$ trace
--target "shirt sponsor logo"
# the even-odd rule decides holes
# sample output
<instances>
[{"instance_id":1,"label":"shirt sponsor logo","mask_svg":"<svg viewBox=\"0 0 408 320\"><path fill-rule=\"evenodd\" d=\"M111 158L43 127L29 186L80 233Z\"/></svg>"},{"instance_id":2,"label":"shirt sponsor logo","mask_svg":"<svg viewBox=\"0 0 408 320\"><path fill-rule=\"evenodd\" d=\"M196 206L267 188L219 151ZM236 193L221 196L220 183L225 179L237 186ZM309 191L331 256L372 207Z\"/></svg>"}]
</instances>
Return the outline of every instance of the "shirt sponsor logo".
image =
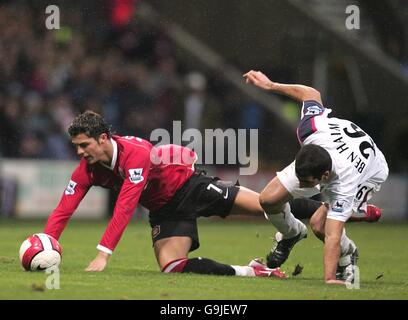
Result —
<instances>
[{"instance_id":1,"label":"shirt sponsor logo","mask_svg":"<svg viewBox=\"0 0 408 320\"><path fill-rule=\"evenodd\" d=\"M322 111L322 110L319 106L315 105L313 105L308 107L307 106L307 110L305 114L306 116L315 115L319 115Z\"/></svg>"},{"instance_id":2,"label":"shirt sponsor logo","mask_svg":"<svg viewBox=\"0 0 408 320\"><path fill-rule=\"evenodd\" d=\"M144 179L143 175L142 177L143 168L138 168L134 169L129 169L129 180L133 183L137 184L143 181Z\"/></svg>"},{"instance_id":3,"label":"shirt sponsor logo","mask_svg":"<svg viewBox=\"0 0 408 320\"><path fill-rule=\"evenodd\" d=\"M65 195L74 195L75 191L75 186L76 188L77 183L71 180L70 180L68 185L65 190Z\"/></svg>"}]
</instances>

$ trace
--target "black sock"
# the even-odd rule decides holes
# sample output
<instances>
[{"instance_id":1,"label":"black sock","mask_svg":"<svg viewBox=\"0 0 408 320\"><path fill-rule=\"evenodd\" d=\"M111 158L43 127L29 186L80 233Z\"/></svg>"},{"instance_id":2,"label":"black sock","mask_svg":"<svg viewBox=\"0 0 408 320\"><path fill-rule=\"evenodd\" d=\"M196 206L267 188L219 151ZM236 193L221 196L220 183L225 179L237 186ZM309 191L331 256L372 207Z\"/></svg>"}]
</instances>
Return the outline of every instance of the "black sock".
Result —
<instances>
[{"instance_id":1,"label":"black sock","mask_svg":"<svg viewBox=\"0 0 408 320\"><path fill-rule=\"evenodd\" d=\"M289 202L291 209L291 211L295 218L300 219L310 219L311 217L314 213L322 204L322 202L310 199L303 198L299 198L289 201Z\"/></svg>"},{"instance_id":2,"label":"black sock","mask_svg":"<svg viewBox=\"0 0 408 320\"><path fill-rule=\"evenodd\" d=\"M200 258L193 258L188 260L182 272L185 273L209 274L216 275L235 275L235 270L230 265L222 264L210 259L204 258L198 257Z\"/></svg>"}]
</instances>

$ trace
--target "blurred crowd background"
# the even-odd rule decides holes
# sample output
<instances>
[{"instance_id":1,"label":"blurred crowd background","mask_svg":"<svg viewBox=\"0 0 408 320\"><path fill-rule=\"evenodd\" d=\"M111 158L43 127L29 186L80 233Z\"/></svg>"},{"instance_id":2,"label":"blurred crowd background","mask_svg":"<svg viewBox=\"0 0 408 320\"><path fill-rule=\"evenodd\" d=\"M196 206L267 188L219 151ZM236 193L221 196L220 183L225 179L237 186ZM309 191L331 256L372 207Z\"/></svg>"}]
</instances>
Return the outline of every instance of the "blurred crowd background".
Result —
<instances>
[{"instance_id":1,"label":"blurred crowd background","mask_svg":"<svg viewBox=\"0 0 408 320\"><path fill-rule=\"evenodd\" d=\"M46 16L45 7L51 3L43 1L4 1L0 2L0 156L6 158L52 159L75 159L76 155L65 130L77 113L90 109L102 114L119 135L134 135L148 139L152 130L159 128L171 129L173 120L181 120L184 128L223 128L259 128L259 167L278 168L287 163L294 155L298 146L294 130L285 131L279 128L279 119L258 102L250 98L227 81L222 74L190 62L168 36L163 23L155 25L137 19L136 13L142 0L53 1L60 9L62 27L58 30L47 30L44 23ZM277 81L313 84L312 72L316 50L317 32L310 34L306 31L310 22L299 23L298 17L286 9L282 1L252 1L248 2L216 1L168 1L151 1L158 11L163 10L163 16L171 20L171 5L176 13L173 19L208 44L242 72L255 68L261 69ZM407 172L408 152L405 146L408 133L406 82L395 85L375 67L366 67L373 71L368 81L363 80L367 87L368 102L365 108L359 108L352 94L338 47L326 38L328 62L329 84L324 101L337 110L339 117L344 116L360 125L373 136L380 148L384 149L392 170ZM407 24L407 1L360 1L361 11L365 10L376 28L374 32L383 53L398 64L408 79ZM268 18L257 20L252 15L250 21L241 20L242 26L237 23L238 18L251 7L259 11L266 6L270 6L270 21L274 21L276 29L268 31L281 37L279 41L264 37L265 30L255 39L256 32L250 33L249 24L265 24ZM300 109L287 100L282 101L288 109L288 117L292 117L291 108ZM213 20L218 22L217 30L208 26ZM185 13L197 6L193 14ZM277 25L280 21L288 26ZM387 84L393 87L388 92Z\"/></svg>"},{"instance_id":2,"label":"blurred crowd background","mask_svg":"<svg viewBox=\"0 0 408 320\"><path fill-rule=\"evenodd\" d=\"M71 159L75 156L65 131L75 115L88 109L101 113L117 132L124 135L136 135L147 138L151 130L158 127L167 127L184 92L183 74L173 53L172 45L161 30L134 22L124 25L112 12L109 1L104 1L104 7L98 7L97 2L82 4L78 2L66 2L60 8L62 17L61 29L50 31L44 27L45 9L39 3L11 1L2 4L0 8L0 27L1 31L0 54L1 93L0 102L1 154L5 157L40 158L45 159Z\"/></svg>"}]
</instances>

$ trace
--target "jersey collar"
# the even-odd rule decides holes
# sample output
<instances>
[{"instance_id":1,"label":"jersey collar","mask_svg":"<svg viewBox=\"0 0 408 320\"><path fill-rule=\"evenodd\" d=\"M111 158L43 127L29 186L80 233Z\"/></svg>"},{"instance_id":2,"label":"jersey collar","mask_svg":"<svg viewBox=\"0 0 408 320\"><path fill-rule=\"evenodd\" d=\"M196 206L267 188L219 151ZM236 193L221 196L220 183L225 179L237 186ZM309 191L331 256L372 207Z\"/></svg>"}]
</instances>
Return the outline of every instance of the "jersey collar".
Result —
<instances>
[{"instance_id":1,"label":"jersey collar","mask_svg":"<svg viewBox=\"0 0 408 320\"><path fill-rule=\"evenodd\" d=\"M118 149L116 141L114 139L110 138L111 144L112 142L113 149L113 153L111 165L109 166L101 162L101 165L113 171L115 167L117 160Z\"/></svg>"},{"instance_id":2,"label":"jersey collar","mask_svg":"<svg viewBox=\"0 0 408 320\"><path fill-rule=\"evenodd\" d=\"M111 138L110 140L111 140L113 147L113 155L111 164L110 169L113 170L114 170L116 163L117 159L118 149L117 144L115 140Z\"/></svg>"}]
</instances>

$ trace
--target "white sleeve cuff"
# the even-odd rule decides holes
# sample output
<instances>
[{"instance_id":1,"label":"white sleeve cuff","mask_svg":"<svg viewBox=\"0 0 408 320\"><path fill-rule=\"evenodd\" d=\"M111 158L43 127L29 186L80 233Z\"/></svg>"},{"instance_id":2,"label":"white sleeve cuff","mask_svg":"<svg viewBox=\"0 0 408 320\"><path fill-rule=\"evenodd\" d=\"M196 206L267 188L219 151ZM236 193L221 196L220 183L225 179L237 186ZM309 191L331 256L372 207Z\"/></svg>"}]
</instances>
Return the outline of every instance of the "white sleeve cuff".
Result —
<instances>
[{"instance_id":1,"label":"white sleeve cuff","mask_svg":"<svg viewBox=\"0 0 408 320\"><path fill-rule=\"evenodd\" d=\"M110 255L112 255L113 251L99 244L98 244L96 248L101 251L106 253Z\"/></svg>"}]
</instances>

